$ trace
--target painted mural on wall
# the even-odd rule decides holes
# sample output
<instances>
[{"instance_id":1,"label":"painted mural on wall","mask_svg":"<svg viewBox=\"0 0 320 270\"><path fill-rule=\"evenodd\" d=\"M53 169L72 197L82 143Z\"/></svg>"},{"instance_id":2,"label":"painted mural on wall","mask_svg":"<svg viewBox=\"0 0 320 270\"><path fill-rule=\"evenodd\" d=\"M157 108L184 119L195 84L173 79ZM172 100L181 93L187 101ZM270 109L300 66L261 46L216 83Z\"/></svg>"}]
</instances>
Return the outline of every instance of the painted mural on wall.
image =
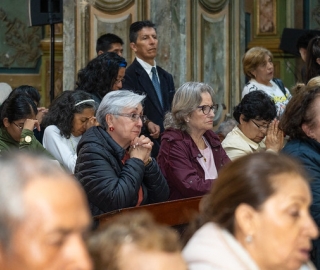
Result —
<instances>
[{"instance_id":1,"label":"painted mural on wall","mask_svg":"<svg viewBox=\"0 0 320 270\"><path fill-rule=\"evenodd\" d=\"M258 34L271 34L275 33L276 27L276 11L275 0L259 0L258 3L259 12L258 25Z\"/></svg>"},{"instance_id":2,"label":"painted mural on wall","mask_svg":"<svg viewBox=\"0 0 320 270\"><path fill-rule=\"evenodd\" d=\"M1 0L5 2L0 8L0 70L17 69L35 69L37 66L41 56L40 43L42 36L42 27L29 27L28 22L27 5L21 5L21 1L17 0Z\"/></svg>"}]
</instances>

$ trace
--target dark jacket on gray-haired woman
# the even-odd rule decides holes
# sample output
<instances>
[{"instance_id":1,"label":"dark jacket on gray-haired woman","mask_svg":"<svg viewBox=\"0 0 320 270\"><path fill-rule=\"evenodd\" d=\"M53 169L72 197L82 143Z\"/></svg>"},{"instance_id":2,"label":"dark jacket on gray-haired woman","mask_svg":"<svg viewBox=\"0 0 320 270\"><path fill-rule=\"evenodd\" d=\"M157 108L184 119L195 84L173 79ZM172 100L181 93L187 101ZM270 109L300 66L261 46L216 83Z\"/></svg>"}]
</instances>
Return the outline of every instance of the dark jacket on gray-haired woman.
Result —
<instances>
[{"instance_id":1,"label":"dark jacket on gray-haired woman","mask_svg":"<svg viewBox=\"0 0 320 270\"><path fill-rule=\"evenodd\" d=\"M150 163L145 166L143 161L137 158L129 158L123 164L123 160L126 151L114 141L106 131L101 126L90 128L82 137L78 145L77 150L78 156L75 168L75 175L84 188L87 195L91 211L93 216L101 214L118 209L136 206L139 198L140 187L142 187L143 196L141 205L166 201L169 196L169 188L165 179L161 172L157 163L154 159Z\"/></svg>"}]
</instances>

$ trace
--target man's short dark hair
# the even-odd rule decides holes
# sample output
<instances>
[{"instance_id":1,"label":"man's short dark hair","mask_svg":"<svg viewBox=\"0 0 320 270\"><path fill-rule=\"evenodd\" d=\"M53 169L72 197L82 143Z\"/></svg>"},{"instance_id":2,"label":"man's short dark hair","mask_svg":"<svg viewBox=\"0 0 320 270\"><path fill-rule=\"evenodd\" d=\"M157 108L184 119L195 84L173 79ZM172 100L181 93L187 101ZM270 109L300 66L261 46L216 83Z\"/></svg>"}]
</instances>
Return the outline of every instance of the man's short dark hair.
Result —
<instances>
[{"instance_id":1,"label":"man's short dark hair","mask_svg":"<svg viewBox=\"0 0 320 270\"><path fill-rule=\"evenodd\" d=\"M99 51L103 51L104 53L111 49L111 45L115 43L120 43L122 46L124 43L123 41L120 37L116 35L111 33L108 33L101 36L97 39L96 45L96 49L97 55Z\"/></svg>"},{"instance_id":2,"label":"man's short dark hair","mask_svg":"<svg viewBox=\"0 0 320 270\"><path fill-rule=\"evenodd\" d=\"M138 33L142 28L146 27L150 27L155 29L156 30L155 24L148 20L144 20L146 21L138 21L131 24L129 34L129 38L130 42L136 43L137 37L138 37Z\"/></svg>"}]
</instances>

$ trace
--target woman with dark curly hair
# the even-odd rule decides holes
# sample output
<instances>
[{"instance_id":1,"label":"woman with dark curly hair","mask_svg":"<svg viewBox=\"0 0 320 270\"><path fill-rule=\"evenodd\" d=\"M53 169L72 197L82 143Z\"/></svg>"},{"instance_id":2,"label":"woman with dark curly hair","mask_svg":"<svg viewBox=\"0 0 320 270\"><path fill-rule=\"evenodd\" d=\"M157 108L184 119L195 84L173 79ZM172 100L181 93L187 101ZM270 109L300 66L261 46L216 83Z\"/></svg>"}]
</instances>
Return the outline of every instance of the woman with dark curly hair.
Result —
<instances>
[{"instance_id":1,"label":"woman with dark curly hair","mask_svg":"<svg viewBox=\"0 0 320 270\"><path fill-rule=\"evenodd\" d=\"M63 165L65 169L73 174L77 156L76 150L83 133L92 126L96 125L96 120L95 116L96 104L89 94L83 91L64 91L61 95L54 100L49 109L48 113L43 120L43 126L46 127L43 139L43 144L46 149Z\"/></svg>"},{"instance_id":2,"label":"woman with dark curly hair","mask_svg":"<svg viewBox=\"0 0 320 270\"><path fill-rule=\"evenodd\" d=\"M278 127L279 121L275 119L277 112L275 103L270 98L267 94L262 91L258 90L256 91L250 92L244 96L242 100L234 109L233 115L235 119L239 124L228 134L222 143L222 145L230 159L234 160L240 157L256 151L262 151L264 150L277 152L281 150L283 146L283 132Z\"/></svg>"},{"instance_id":3,"label":"woman with dark curly hair","mask_svg":"<svg viewBox=\"0 0 320 270\"><path fill-rule=\"evenodd\" d=\"M122 87L122 83L127 63L124 58L112 52L108 52L100 55L90 61L85 68L81 69L78 73L78 79L76 83L76 90L83 90L91 94L93 99L98 103L100 103L103 97L109 92L113 90L120 90Z\"/></svg>"}]
</instances>

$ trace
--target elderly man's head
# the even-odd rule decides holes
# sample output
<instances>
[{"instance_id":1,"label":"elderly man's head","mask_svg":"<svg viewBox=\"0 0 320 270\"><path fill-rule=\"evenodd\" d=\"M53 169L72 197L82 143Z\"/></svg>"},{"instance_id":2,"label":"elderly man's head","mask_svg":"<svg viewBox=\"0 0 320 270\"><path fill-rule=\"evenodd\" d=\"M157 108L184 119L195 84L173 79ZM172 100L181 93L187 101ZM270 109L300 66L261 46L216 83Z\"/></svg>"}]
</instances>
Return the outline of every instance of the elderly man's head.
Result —
<instances>
[{"instance_id":1,"label":"elderly man's head","mask_svg":"<svg viewBox=\"0 0 320 270\"><path fill-rule=\"evenodd\" d=\"M58 167L42 157L37 157L21 153L0 157L0 269L5 270L26 269L38 270L49 269L92 269L91 263L82 238L90 226L90 218L85 198L78 184Z\"/></svg>"}]
</instances>

